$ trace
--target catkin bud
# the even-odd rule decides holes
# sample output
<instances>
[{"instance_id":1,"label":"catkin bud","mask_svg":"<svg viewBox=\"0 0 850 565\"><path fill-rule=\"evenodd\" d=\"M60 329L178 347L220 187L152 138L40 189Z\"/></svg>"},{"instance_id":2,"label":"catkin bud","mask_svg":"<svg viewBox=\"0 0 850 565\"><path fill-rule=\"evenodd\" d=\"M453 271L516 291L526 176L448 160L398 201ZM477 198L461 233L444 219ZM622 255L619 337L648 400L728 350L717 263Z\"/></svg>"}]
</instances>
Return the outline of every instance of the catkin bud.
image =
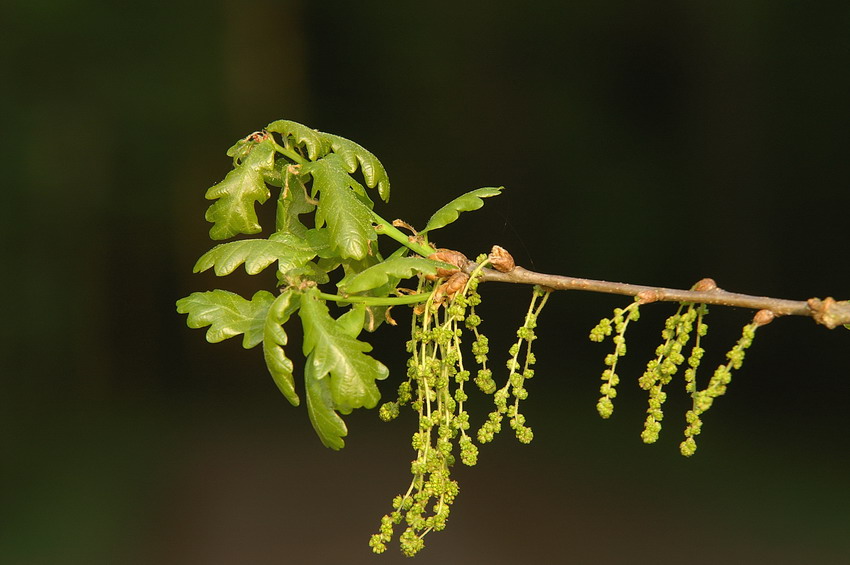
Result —
<instances>
[{"instance_id":1,"label":"catkin bud","mask_svg":"<svg viewBox=\"0 0 850 565\"><path fill-rule=\"evenodd\" d=\"M756 326L763 326L769 324L775 318L775 314L770 310L766 309L762 309L757 312L754 317L753 322Z\"/></svg>"}]
</instances>

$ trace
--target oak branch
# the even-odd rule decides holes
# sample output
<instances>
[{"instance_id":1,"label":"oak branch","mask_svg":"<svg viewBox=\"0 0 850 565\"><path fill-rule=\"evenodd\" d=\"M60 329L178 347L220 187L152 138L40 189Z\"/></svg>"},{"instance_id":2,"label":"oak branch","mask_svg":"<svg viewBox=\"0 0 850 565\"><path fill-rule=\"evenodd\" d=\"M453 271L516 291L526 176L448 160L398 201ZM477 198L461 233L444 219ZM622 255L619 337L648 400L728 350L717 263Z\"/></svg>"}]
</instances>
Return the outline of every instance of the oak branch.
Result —
<instances>
[{"instance_id":1,"label":"oak branch","mask_svg":"<svg viewBox=\"0 0 850 565\"><path fill-rule=\"evenodd\" d=\"M555 290L576 290L625 295L639 297L642 303L661 301L701 303L740 307L768 311L775 316L794 315L811 317L817 323L831 329L850 323L850 301L837 301L830 297L823 299L813 298L803 301L790 300L728 292L716 286L712 279L704 279L697 283L692 290L684 290L596 280L534 272L520 267L514 267L504 272L488 268L481 269L480 279L483 283L488 281L538 285ZM463 270L470 274L478 265L470 261Z\"/></svg>"}]
</instances>

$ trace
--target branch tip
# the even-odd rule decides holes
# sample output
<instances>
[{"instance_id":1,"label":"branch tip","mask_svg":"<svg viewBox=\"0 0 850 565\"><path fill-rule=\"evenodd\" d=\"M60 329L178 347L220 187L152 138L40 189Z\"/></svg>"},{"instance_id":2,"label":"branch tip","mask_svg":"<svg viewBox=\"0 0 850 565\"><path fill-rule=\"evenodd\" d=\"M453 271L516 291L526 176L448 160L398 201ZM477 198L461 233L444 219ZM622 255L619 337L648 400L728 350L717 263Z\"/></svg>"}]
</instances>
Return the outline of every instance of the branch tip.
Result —
<instances>
[{"instance_id":1,"label":"branch tip","mask_svg":"<svg viewBox=\"0 0 850 565\"><path fill-rule=\"evenodd\" d=\"M838 302L830 296L822 300L815 298L808 299L807 304L812 313L812 316L816 322L830 329L834 329L840 325L844 325L850 323L850 301Z\"/></svg>"}]
</instances>

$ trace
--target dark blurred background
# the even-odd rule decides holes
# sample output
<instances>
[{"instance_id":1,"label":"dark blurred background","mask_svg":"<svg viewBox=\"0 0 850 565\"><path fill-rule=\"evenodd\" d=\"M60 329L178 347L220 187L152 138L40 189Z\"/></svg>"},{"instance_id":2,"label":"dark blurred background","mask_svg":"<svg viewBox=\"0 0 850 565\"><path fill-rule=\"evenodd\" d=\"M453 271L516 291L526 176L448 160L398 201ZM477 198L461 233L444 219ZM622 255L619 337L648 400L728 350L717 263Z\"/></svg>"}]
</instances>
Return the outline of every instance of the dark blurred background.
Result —
<instances>
[{"instance_id":1,"label":"dark blurred background","mask_svg":"<svg viewBox=\"0 0 850 565\"><path fill-rule=\"evenodd\" d=\"M204 192L230 170L225 151L234 141L281 117L356 140L381 158L393 182L393 199L381 214L422 226L433 210L464 191L503 184L507 192L438 235L437 243L475 255L501 243L523 266L540 271L681 288L709 275L729 290L787 298L850 297L847 226L850 131L850 6L769 2L433 2L429 3L262 1L131 3L42 0L4 3L0 37L3 203L0 207L4 306L0 369L0 564L147 564L396 563L404 560L395 548L374 557L366 544L394 495L407 488L413 414L383 425L372 411L350 415L347 447L337 454L319 445L303 407L294 410L278 393L256 350L243 351L238 339L211 346L174 311L177 297L220 286L248 294L270 282L238 275L221 280L190 273L195 259L210 247ZM706 416L697 456L678 456L685 393L672 389L662 439L650 448L639 442L646 401L635 382L655 347L668 305L650 307L631 333L615 415L603 422L594 411L603 357L611 348L587 342L587 331L624 298L564 292L555 296L540 322L537 372L525 410L536 435L532 446L519 446L508 432L482 451L478 467L455 470L462 487L446 532L430 535L417 563L850 563L850 501L847 409L849 332L820 328L807 319L781 319L762 330L729 391ZM526 306L527 288L486 287L485 318L497 365ZM714 308L703 377L733 344L750 311ZM403 330L383 329L376 337L376 353L394 372L382 391L391 395L403 366Z\"/></svg>"}]
</instances>

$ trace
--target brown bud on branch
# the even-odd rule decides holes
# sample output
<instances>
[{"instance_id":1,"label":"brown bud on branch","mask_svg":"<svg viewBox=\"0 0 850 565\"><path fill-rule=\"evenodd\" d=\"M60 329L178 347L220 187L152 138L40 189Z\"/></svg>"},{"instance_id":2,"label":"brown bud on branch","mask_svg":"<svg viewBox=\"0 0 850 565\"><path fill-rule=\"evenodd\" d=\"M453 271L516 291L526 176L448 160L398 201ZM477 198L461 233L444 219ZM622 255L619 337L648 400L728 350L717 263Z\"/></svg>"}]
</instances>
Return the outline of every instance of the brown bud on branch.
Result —
<instances>
[{"instance_id":1,"label":"brown bud on branch","mask_svg":"<svg viewBox=\"0 0 850 565\"><path fill-rule=\"evenodd\" d=\"M771 310L765 309L760 309L755 315L753 319L753 323L760 327L768 324L774 320L775 314Z\"/></svg>"},{"instance_id":2,"label":"brown bud on branch","mask_svg":"<svg viewBox=\"0 0 850 565\"><path fill-rule=\"evenodd\" d=\"M494 245L488 257L489 263L498 271L505 273L513 271L515 267L515 263L513 258L509 252L500 246Z\"/></svg>"},{"instance_id":3,"label":"brown bud on branch","mask_svg":"<svg viewBox=\"0 0 850 565\"><path fill-rule=\"evenodd\" d=\"M431 281L438 278L447 278L451 276L455 273L465 268L469 262L468 258L460 252L448 249L438 249L438 251L426 257L430 260L438 261L450 264L456 268L449 269L438 266L436 275L429 275L425 277Z\"/></svg>"},{"instance_id":4,"label":"brown bud on branch","mask_svg":"<svg viewBox=\"0 0 850 565\"><path fill-rule=\"evenodd\" d=\"M807 303L812 315L816 322L825 326L830 329L834 329L840 325L844 325L850 323L850 302L846 301L842 302L837 301L830 296L822 300L815 298L810 298Z\"/></svg>"},{"instance_id":5,"label":"brown bud on branch","mask_svg":"<svg viewBox=\"0 0 850 565\"><path fill-rule=\"evenodd\" d=\"M649 304L663 299L663 294L655 290L644 290L637 293L636 296L638 298L641 305L645 304Z\"/></svg>"},{"instance_id":6,"label":"brown bud on branch","mask_svg":"<svg viewBox=\"0 0 850 565\"><path fill-rule=\"evenodd\" d=\"M718 287L714 279L708 278L704 278L699 281L693 286L692 290L696 291L703 292L718 290Z\"/></svg>"}]
</instances>

